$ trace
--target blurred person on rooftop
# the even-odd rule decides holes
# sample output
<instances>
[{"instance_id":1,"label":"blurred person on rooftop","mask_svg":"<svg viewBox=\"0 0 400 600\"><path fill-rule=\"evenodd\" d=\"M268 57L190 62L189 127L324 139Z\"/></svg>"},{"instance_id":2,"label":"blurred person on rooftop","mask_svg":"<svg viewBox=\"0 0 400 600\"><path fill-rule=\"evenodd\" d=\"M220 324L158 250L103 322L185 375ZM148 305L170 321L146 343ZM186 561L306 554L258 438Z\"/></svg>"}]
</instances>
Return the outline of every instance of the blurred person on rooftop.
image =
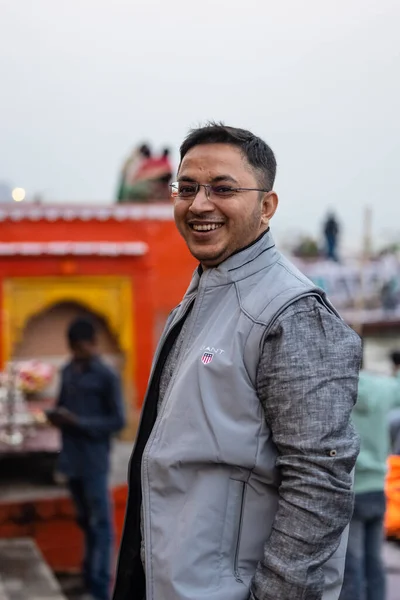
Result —
<instances>
[{"instance_id":1,"label":"blurred person on rooftop","mask_svg":"<svg viewBox=\"0 0 400 600\"><path fill-rule=\"evenodd\" d=\"M132 152L125 162L121 171L120 179L117 196L117 202L123 202L127 200L129 196L130 190L135 183L135 179L137 174L145 161L151 157L151 150L148 144L145 143L140 146L132 150Z\"/></svg>"},{"instance_id":2,"label":"blurred person on rooftop","mask_svg":"<svg viewBox=\"0 0 400 600\"><path fill-rule=\"evenodd\" d=\"M338 243L338 238L340 231L339 225L334 213L329 213L324 225L324 231L326 246L326 254L327 258L336 262L338 261L337 249Z\"/></svg>"},{"instance_id":3,"label":"blurred person on rooftop","mask_svg":"<svg viewBox=\"0 0 400 600\"><path fill-rule=\"evenodd\" d=\"M170 201L169 184L172 177L172 165L170 161L170 153L168 148L163 149L162 153L158 156L151 153L150 149L147 145L143 145L138 150L135 156L124 170L122 174L122 179L118 196L118 202L139 202Z\"/></svg>"}]
</instances>

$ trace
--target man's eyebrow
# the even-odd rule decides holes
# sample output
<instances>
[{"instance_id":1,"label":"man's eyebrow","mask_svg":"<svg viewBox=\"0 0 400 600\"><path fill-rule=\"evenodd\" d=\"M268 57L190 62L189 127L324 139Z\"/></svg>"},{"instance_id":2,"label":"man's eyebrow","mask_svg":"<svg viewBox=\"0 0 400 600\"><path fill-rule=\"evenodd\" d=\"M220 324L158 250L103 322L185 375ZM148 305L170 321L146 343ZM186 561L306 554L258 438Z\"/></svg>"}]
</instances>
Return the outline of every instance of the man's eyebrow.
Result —
<instances>
[{"instance_id":1,"label":"man's eyebrow","mask_svg":"<svg viewBox=\"0 0 400 600\"><path fill-rule=\"evenodd\" d=\"M233 183L238 184L237 180L232 177L233 176L227 175L219 175L212 179L212 183L215 183L223 181L229 181Z\"/></svg>"},{"instance_id":2,"label":"man's eyebrow","mask_svg":"<svg viewBox=\"0 0 400 600\"><path fill-rule=\"evenodd\" d=\"M196 180L188 176L182 175L184 176L179 176L177 180L179 182L183 181L186 182L196 183Z\"/></svg>"},{"instance_id":3,"label":"man's eyebrow","mask_svg":"<svg viewBox=\"0 0 400 600\"><path fill-rule=\"evenodd\" d=\"M212 185L213 184L220 182L224 182L228 181L235 184L238 184L237 180L232 177L233 176L227 175L221 175L214 177L211 181ZM184 182L197 183L197 181L191 177L186 175L183 175L178 177L178 182Z\"/></svg>"}]
</instances>

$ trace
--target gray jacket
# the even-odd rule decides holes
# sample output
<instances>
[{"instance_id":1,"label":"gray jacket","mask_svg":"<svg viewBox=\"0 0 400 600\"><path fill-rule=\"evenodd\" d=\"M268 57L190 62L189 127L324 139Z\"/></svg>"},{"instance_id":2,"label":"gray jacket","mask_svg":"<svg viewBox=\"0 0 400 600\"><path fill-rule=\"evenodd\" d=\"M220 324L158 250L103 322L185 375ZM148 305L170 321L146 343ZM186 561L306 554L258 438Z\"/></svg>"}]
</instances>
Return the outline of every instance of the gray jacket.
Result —
<instances>
[{"instance_id":1,"label":"gray jacket","mask_svg":"<svg viewBox=\"0 0 400 600\"><path fill-rule=\"evenodd\" d=\"M271 533L279 498L280 474L276 465L278 453L256 392L256 375L263 343L278 316L295 301L302 297L316 296L334 313L324 295L275 250L271 236L267 234L252 246L230 258L217 268L206 271L201 277L196 273L180 306L171 314L157 351L138 437L132 459L130 495L114 599L141 598L144 582L137 563L139 529L130 508L143 501L146 557L146 600L198 600L206 597L210 600L246 600L250 593L250 585L263 554L263 548ZM178 362L155 424L155 409L150 410L152 395L157 394L159 374L182 322L191 307L191 315ZM346 543L344 534L335 554L325 563L325 585L324 600L337 600L340 591ZM141 483L133 476L141 464ZM132 584L139 592L127 596L127 591Z\"/></svg>"}]
</instances>

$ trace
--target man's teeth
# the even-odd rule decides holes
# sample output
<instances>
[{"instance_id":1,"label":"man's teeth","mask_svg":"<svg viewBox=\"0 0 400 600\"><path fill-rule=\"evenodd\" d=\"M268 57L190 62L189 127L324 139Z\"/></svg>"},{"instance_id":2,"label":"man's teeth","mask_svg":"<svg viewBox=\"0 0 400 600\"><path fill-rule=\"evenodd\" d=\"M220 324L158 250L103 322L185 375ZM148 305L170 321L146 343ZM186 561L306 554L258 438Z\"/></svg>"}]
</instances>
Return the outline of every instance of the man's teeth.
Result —
<instances>
[{"instance_id":1,"label":"man's teeth","mask_svg":"<svg viewBox=\"0 0 400 600\"><path fill-rule=\"evenodd\" d=\"M192 228L196 231L209 231L217 229L221 227L222 227L223 224L221 223L217 224L206 224L202 225L198 224L192 224Z\"/></svg>"}]
</instances>

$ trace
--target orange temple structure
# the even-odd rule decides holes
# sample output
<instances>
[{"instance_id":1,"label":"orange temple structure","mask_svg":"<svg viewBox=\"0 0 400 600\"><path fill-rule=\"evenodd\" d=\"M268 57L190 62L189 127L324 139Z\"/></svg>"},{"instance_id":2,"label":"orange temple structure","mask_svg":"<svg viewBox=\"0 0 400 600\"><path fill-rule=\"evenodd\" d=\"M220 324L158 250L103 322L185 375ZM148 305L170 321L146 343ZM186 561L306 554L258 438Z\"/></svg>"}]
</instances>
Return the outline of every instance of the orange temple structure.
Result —
<instances>
[{"instance_id":1,"label":"orange temple structure","mask_svg":"<svg viewBox=\"0 0 400 600\"><path fill-rule=\"evenodd\" d=\"M81 311L94 315L100 325L100 351L121 372L128 423L122 437L133 440L146 387L154 348L168 314L184 293L196 264L175 228L171 205L163 203L98 206L69 206L33 204L0 206L0 371L9 361L35 358L52 362L57 369L68 357L65 337L66 324ZM52 567L60 570L78 567L80 558L77 548L80 541L67 493L53 500L40 497L34 501L0 502L0 537L29 536L34 538ZM116 510L117 534L121 531L127 486L121 486L113 490ZM57 387L54 383L50 400L54 401Z\"/></svg>"}]
</instances>

